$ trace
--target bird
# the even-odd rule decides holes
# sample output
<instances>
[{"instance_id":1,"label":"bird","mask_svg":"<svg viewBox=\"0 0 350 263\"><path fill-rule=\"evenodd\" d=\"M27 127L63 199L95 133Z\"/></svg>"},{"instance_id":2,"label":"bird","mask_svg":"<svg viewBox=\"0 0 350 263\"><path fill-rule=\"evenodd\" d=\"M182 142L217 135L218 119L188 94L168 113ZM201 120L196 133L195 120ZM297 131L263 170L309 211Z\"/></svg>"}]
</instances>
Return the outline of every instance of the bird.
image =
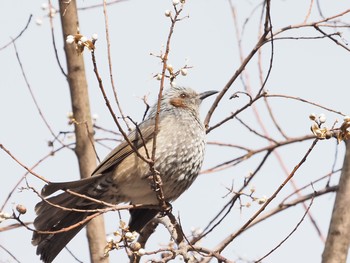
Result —
<instances>
[{"instance_id":1,"label":"bird","mask_svg":"<svg viewBox=\"0 0 350 263\"><path fill-rule=\"evenodd\" d=\"M71 194L68 190L99 200L114 204L126 203L150 205L160 205L150 179L150 165L139 157L134 151L135 147L139 154L143 156L152 152L156 116L158 111L158 102L151 107L147 116L127 137L130 142L124 141L111 151L92 173L91 177L69 182L49 182L43 187L41 194L45 199L39 202L35 207L36 217L34 221L35 230L32 237L32 244L37 247L36 253L44 263L50 263L70 241L87 223L86 222L70 230L57 233L41 233L35 231L56 231L81 222L94 212L90 211L80 212L71 209L90 210L106 208L104 204ZM201 102L206 98L218 92L216 91L209 91L198 93L189 87L175 86L164 91L160 103L154 167L159 174L162 181L162 188L165 202L169 203L177 199L192 184L199 174L204 159L206 130L200 119L199 109ZM159 213L159 209L144 208L138 209L130 209L129 230L139 232ZM58 194L52 195L60 190L64 190Z\"/></svg>"}]
</instances>

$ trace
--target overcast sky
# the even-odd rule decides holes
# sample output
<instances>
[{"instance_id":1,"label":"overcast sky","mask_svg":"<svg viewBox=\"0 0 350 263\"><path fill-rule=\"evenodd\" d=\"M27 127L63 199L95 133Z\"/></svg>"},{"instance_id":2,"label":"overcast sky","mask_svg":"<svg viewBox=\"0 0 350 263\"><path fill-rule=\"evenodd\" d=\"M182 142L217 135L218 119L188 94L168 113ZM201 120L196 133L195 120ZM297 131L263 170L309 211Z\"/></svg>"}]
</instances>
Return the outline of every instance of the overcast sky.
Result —
<instances>
[{"instance_id":1,"label":"overcast sky","mask_svg":"<svg viewBox=\"0 0 350 263\"><path fill-rule=\"evenodd\" d=\"M158 58L148 55L163 50L170 24L164 12L172 7L171 0L129 0L108 7L114 77L124 112L136 121L141 121L145 107L140 97L149 94L149 103L154 103L160 83L152 77L161 71L161 64ZM185 77L181 76L176 80L177 84L191 87L199 92L207 90L221 90L240 65L240 61L232 14L228 1L190 0L186 4L182 14L190 17L176 24L169 61L177 70L186 64L193 66ZM306 99L349 115L349 71L350 53L328 39L308 40L289 40L274 41L274 60L270 78L266 86L269 93L290 95ZM68 86L55 60L47 12L41 9L42 1L2 1L0 12L0 47L4 46L24 28L31 13L33 17L28 28L16 42L17 49L30 86L44 115L56 133L73 130L68 124L67 113L71 111ZM29 167L49 153L51 149L48 144L52 137L37 111L21 72L13 46L0 51L0 108L2 124L0 130L0 143L7 147L19 160ZM190 189L174 203L174 214L179 215L185 232L189 233L192 227L203 228L229 199L224 197L232 186L236 191L246 175L254 170L263 156L260 155L238 166L215 173L201 175ZM231 259L255 260L267 253L292 231L305 212L302 206L296 206L249 230L237 239L222 254ZM270 263L320 262L324 244L307 217L294 235L265 261ZM311 112L326 114L328 127L332 126L335 120L343 117L297 101L276 98L269 101L279 123L290 138L310 134L311 121L307 118ZM295 175L295 183L301 187L328 173L335 162L335 168L341 168L345 146L337 146L335 140L320 141L307 161ZM88 37L95 33L99 35L96 52L99 69L106 87L110 95L109 75L107 62L104 20L102 7L80 12L80 32ZM35 171L49 180L56 181L78 179L77 159L71 150L63 150L39 166ZM209 134L207 140L236 144L255 149L268 145L267 141L251 134L236 121L231 121ZM277 1L272 1L272 20L274 31L286 26L303 23L311 1ZM31 243L31 232L22 229L0 233L0 243L16 256L20 262L40 262ZM248 54L257 41L257 27L260 17L260 9L254 13L255 1L232 1L236 8L239 27L250 17L244 32L242 44L244 55ZM260 206L254 203L251 208L240 210L238 204L218 229L200 244L211 249L228 235L241 227ZM92 112L98 115L97 125L113 130L117 130L106 107L93 74L89 52L84 52ZM273 155L253 182L258 197L270 196L286 177ZM1 151L0 156L1 177L0 204L26 171ZM334 199L334 193L315 199L311 212L322 232L326 236ZM234 100L227 99L235 92L243 89L239 78L233 85L212 119L213 125L248 101L244 95ZM208 145L203 170L219 163L239 156L242 152L235 149ZM14 205L20 203L27 207L28 213L21 219L32 222L34 205L39 199L30 191L16 191L3 211L10 212ZM301 159L312 142L308 141L279 149L289 173ZM89 260L85 231L81 232L68 246L84 263ZM324 17L336 15L350 7L349 1L325 1L319 1ZM261 87L256 56L245 69L254 93ZM271 136L278 140L284 139L273 126L263 103L258 103L257 109ZM60 60L65 67L59 16L55 15L53 22ZM155 236L150 240L148 250L167 243L168 235L160 226ZM262 128L258 124L252 110L248 109L239 116L251 126L261 132ZM289 31L281 36L321 36L312 28ZM118 213L112 213L107 216L107 232L113 232L118 225ZM262 50L262 64L265 75L269 64L271 46L267 45ZM288 184L269 208L274 207L294 189ZM111 262L124 261L124 251L113 251L111 255ZM341 28L343 39L337 38L343 45L350 41L349 28ZM308 21L316 21L321 19L315 2ZM57 262L72 262L71 256L64 250L57 258ZM16 262L6 253L0 249L0 262ZM43 183L29 175L28 180L30 185L40 189ZM203 119L214 98L210 98L202 106ZM100 158L104 157L110 150L99 146L98 151ZM100 1L80 1L79 5L86 6L100 3ZM325 186L324 182L315 186L317 191ZM331 181L332 185L337 184L338 174ZM67 135L66 143L72 143L73 139ZM106 142L111 147L115 147L116 142ZM326 28L327 33L335 32L333 28ZM12 223L6 220L0 227ZM349 14L342 19L349 22ZM339 153L335 161L336 148ZM97 136L107 136L98 132Z\"/></svg>"}]
</instances>

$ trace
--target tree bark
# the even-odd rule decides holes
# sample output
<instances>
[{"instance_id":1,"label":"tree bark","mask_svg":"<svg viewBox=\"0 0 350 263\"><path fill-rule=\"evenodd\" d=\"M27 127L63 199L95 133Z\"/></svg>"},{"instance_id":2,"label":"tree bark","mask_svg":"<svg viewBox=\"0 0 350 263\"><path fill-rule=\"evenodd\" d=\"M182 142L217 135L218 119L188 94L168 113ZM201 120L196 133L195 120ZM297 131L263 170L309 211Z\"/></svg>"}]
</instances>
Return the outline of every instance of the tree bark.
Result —
<instances>
[{"instance_id":1,"label":"tree bark","mask_svg":"<svg viewBox=\"0 0 350 263\"><path fill-rule=\"evenodd\" d=\"M93 133L87 83L84 64L83 55L76 52L74 45L67 45L65 40L68 35L75 35L79 29L79 25L76 0L67 1L59 0L60 12L64 42L64 49L66 54L68 83L70 88L72 109L74 118L76 120L75 127L76 144L75 151L78 159L80 174L81 178L89 177L96 166L96 158L93 146ZM102 258L106 241L106 237L103 217L101 216L90 221L87 227L87 234L89 245L91 262L99 263L104 262L108 262L108 258Z\"/></svg>"},{"instance_id":2,"label":"tree bark","mask_svg":"<svg viewBox=\"0 0 350 263\"><path fill-rule=\"evenodd\" d=\"M339 184L339 188L336 197L331 220L328 234L325 246L322 257L322 263L345 263L346 261L350 243L350 208L349 210L350 202L350 141L346 141L346 152L340 179Z\"/></svg>"}]
</instances>

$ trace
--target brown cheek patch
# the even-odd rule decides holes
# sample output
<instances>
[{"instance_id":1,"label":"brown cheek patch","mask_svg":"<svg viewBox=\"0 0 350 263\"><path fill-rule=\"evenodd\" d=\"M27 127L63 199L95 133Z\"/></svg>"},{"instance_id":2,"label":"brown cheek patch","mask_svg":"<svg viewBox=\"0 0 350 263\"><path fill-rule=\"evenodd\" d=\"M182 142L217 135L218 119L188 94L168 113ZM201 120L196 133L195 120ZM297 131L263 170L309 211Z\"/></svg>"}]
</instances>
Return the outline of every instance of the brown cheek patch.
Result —
<instances>
[{"instance_id":1,"label":"brown cheek patch","mask_svg":"<svg viewBox=\"0 0 350 263\"><path fill-rule=\"evenodd\" d=\"M180 98L173 98L170 100L170 104L176 107L186 108L185 107L187 106L183 103L185 102Z\"/></svg>"}]
</instances>

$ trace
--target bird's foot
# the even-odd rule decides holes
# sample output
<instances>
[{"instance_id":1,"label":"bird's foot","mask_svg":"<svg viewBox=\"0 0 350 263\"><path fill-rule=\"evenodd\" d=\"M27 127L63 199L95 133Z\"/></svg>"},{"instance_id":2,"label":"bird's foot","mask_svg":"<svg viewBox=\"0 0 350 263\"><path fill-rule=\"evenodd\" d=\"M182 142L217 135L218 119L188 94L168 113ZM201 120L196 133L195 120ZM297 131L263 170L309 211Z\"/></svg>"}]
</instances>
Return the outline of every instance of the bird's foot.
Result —
<instances>
[{"instance_id":1,"label":"bird's foot","mask_svg":"<svg viewBox=\"0 0 350 263\"><path fill-rule=\"evenodd\" d=\"M162 200L159 205L160 207L160 213L161 217L163 217L167 215L172 212L172 205L170 203L163 200Z\"/></svg>"}]
</instances>

